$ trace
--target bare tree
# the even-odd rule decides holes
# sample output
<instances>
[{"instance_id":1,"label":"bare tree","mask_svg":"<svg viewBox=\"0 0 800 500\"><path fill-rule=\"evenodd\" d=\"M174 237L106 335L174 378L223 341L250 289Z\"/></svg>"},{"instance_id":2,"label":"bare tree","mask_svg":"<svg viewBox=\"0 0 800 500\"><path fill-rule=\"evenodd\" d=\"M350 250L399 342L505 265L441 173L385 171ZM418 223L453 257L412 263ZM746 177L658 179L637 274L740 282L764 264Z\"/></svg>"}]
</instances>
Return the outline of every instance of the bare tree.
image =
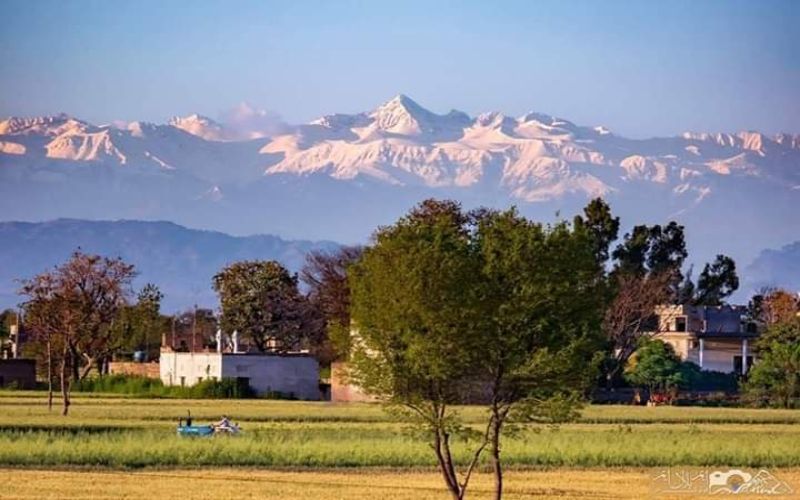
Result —
<instances>
[{"instance_id":1,"label":"bare tree","mask_svg":"<svg viewBox=\"0 0 800 500\"><path fill-rule=\"evenodd\" d=\"M68 414L71 384L84 378L98 361L109 355L114 346L111 340L113 336L111 325L121 307L125 305L130 292L130 285L135 274L134 267L118 259L112 259L76 252L67 263L24 282L19 293L28 297L24 305L29 323L38 338L43 338L48 346L49 366L52 366L52 355L57 354L59 366L59 375L63 404L62 415Z\"/></svg>"},{"instance_id":2,"label":"bare tree","mask_svg":"<svg viewBox=\"0 0 800 500\"><path fill-rule=\"evenodd\" d=\"M670 271L657 274L641 275L625 273L616 273L616 294L605 313L603 321L603 330L612 347L611 357L606 370L606 382L609 387L621 372L628 360L635 351L641 338L645 336L653 336L659 333L665 321L659 321L655 315L657 306L668 303L670 299L669 284L675 279Z\"/></svg>"},{"instance_id":3,"label":"bare tree","mask_svg":"<svg viewBox=\"0 0 800 500\"><path fill-rule=\"evenodd\" d=\"M351 300L347 273L349 267L359 259L363 252L363 247L342 247L333 252L313 251L307 255L305 264L300 273L300 279L308 289L308 298L312 306L322 314L326 325L323 338L315 349L317 358L324 364L328 364L338 358L345 356L349 351L350 308Z\"/></svg>"},{"instance_id":4,"label":"bare tree","mask_svg":"<svg viewBox=\"0 0 800 500\"><path fill-rule=\"evenodd\" d=\"M800 297L782 289L771 287L763 287L759 291L751 300L749 306L749 314L752 320L765 327L780 323L785 323L793 319L800 311Z\"/></svg>"}]
</instances>

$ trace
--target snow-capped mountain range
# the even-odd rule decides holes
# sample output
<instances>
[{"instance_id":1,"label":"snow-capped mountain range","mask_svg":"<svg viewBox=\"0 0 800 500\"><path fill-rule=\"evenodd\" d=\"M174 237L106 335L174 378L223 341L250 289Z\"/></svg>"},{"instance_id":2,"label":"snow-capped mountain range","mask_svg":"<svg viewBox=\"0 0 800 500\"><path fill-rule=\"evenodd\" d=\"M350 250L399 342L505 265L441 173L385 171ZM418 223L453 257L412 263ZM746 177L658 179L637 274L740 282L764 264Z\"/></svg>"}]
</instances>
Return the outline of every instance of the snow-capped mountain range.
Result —
<instances>
[{"instance_id":1,"label":"snow-capped mountain range","mask_svg":"<svg viewBox=\"0 0 800 500\"><path fill-rule=\"evenodd\" d=\"M67 115L32 118L10 118L0 122L0 218L34 220L60 217L169 219L187 225L237 233L270 232L296 237L362 241L377 224L389 222L423 196L456 197L468 205L484 204L503 207L516 203L524 213L552 220L556 210L569 217L592 196L606 196L627 225L677 218L686 224L702 255L720 251L752 258L761 248L782 245L800 237L800 135L768 136L757 132L721 133L685 133L681 136L640 140L624 138L600 126L581 126L564 119L533 112L516 118L492 111L475 117L454 110L442 115L430 111L402 94L369 111L356 114L332 114L302 125L271 127L270 131L241 133L201 115L177 117L162 125L138 122L121 125L95 125Z\"/></svg>"},{"instance_id":2,"label":"snow-capped mountain range","mask_svg":"<svg viewBox=\"0 0 800 500\"><path fill-rule=\"evenodd\" d=\"M97 126L66 115L31 118L11 118L0 122L0 148L3 165L46 158L143 169L177 170L214 183L282 173L296 175L323 174L342 181L365 177L396 185L472 188L485 184L506 190L511 198L526 202L556 199L572 192L590 196L607 195L624 190L624 183L643 181L669 186L674 194L690 193L696 202L712 192L711 180L719 176L751 177L800 190L800 135L766 136L757 132L740 132L735 134L685 133L679 137L633 141L615 135L603 127L585 127L546 114L529 113L515 119L493 111L473 118L456 109L444 115L434 114L404 95L397 96L368 113L328 115L269 138L258 138L235 148L217 143L241 141L241 137L218 122L198 114L171 119L165 126L135 121L124 126ZM241 165L244 158L230 158L234 150L246 159L249 168L231 168L231 163Z\"/></svg>"}]
</instances>

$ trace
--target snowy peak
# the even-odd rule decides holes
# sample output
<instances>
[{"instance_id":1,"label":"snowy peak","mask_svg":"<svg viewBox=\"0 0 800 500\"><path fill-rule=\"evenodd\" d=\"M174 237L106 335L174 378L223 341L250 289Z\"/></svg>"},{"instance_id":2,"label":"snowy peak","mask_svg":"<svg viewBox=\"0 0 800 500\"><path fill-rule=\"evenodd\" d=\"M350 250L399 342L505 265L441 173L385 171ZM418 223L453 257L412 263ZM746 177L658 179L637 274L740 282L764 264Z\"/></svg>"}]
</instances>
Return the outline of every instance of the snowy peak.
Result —
<instances>
[{"instance_id":1,"label":"snowy peak","mask_svg":"<svg viewBox=\"0 0 800 500\"><path fill-rule=\"evenodd\" d=\"M52 137L66 133L76 133L83 132L93 127L87 123L76 119L68 115L62 113L57 115L49 116L24 118L22 117L11 117L0 122L0 135L37 135L41 136Z\"/></svg>"},{"instance_id":2,"label":"snowy peak","mask_svg":"<svg viewBox=\"0 0 800 500\"><path fill-rule=\"evenodd\" d=\"M169 120L168 125L182 130L186 132L210 141L217 141L234 140L232 136L222 125L207 117L197 114L193 114L185 117L174 117Z\"/></svg>"},{"instance_id":3,"label":"snowy peak","mask_svg":"<svg viewBox=\"0 0 800 500\"><path fill-rule=\"evenodd\" d=\"M432 123L435 119L431 112L423 108L407 96L400 94L379 106L370 116L374 120L374 124L379 130L405 135L418 135L428 132L433 132Z\"/></svg>"},{"instance_id":4,"label":"snowy peak","mask_svg":"<svg viewBox=\"0 0 800 500\"><path fill-rule=\"evenodd\" d=\"M438 115L426 109L407 96L400 94L381 105L368 116L374 120L374 127L384 132L409 136L417 136L425 134L438 134L444 132L461 129L469 125L470 118L465 114L455 110L445 115Z\"/></svg>"}]
</instances>

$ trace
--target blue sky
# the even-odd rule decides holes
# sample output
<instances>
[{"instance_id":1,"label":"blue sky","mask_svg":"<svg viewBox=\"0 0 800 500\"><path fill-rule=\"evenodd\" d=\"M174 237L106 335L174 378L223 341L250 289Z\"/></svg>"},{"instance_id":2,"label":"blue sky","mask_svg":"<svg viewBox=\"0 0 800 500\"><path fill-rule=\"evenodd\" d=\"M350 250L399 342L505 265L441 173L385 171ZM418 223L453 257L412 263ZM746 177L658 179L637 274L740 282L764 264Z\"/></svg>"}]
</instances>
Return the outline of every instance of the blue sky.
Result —
<instances>
[{"instance_id":1,"label":"blue sky","mask_svg":"<svg viewBox=\"0 0 800 500\"><path fill-rule=\"evenodd\" d=\"M213 117L242 101L277 112L290 122L307 121L325 113L365 111L401 91L437 113L459 108L471 114L493 109L517 116L531 109L561 116L586 125L605 125L617 132L636 137L677 134L685 130L733 131L743 129L800 133L800 2L790 0L641 2L625 1L424 2L354 1L305 2L97 1L0 1L0 116L49 114L63 111L92 121L131 120L166 121L170 116L199 112Z\"/></svg>"}]
</instances>

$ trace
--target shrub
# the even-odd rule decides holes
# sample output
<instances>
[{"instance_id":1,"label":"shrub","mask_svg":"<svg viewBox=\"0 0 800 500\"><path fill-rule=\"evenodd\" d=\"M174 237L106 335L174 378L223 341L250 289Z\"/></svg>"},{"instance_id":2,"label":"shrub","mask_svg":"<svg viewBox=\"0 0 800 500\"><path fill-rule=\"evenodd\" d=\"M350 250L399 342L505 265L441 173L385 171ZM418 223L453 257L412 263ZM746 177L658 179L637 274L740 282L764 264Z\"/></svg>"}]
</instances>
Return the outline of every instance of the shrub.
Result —
<instances>
[{"instance_id":1,"label":"shrub","mask_svg":"<svg viewBox=\"0 0 800 500\"><path fill-rule=\"evenodd\" d=\"M206 380L190 387L172 386L165 386L161 380L138 376L116 375L106 375L98 377L88 378L75 385L74 391L82 392L122 394L133 396L164 398L205 399L238 399L255 397L255 393L246 382L234 379Z\"/></svg>"},{"instance_id":2,"label":"shrub","mask_svg":"<svg viewBox=\"0 0 800 500\"><path fill-rule=\"evenodd\" d=\"M752 403L759 406L778 406L789 408L800 406L800 317L790 321L772 325L758 341L759 359L748 375L748 379L743 386L747 399Z\"/></svg>"},{"instance_id":3,"label":"shrub","mask_svg":"<svg viewBox=\"0 0 800 500\"><path fill-rule=\"evenodd\" d=\"M734 373L727 373L701 370L699 366L690 362L683 362L680 369L684 383L682 388L691 391L718 391L730 393L738 391L738 376Z\"/></svg>"}]
</instances>

